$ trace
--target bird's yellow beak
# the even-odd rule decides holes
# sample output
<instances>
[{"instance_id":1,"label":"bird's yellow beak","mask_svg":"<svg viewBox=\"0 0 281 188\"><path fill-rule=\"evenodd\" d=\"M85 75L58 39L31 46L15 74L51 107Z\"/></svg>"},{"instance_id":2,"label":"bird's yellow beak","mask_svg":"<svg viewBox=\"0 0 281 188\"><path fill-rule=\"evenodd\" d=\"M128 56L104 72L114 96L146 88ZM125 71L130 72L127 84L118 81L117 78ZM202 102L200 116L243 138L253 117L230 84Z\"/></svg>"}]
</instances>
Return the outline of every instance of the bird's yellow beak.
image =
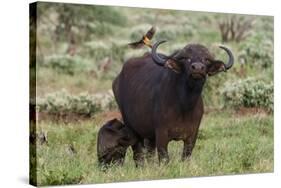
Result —
<instances>
[{"instance_id":1,"label":"bird's yellow beak","mask_svg":"<svg viewBox=\"0 0 281 188\"><path fill-rule=\"evenodd\" d=\"M144 44L145 44L149 46L151 45L151 43L150 39L148 39L145 35L143 40Z\"/></svg>"},{"instance_id":2,"label":"bird's yellow beak","mask_svg":"<svg viewBox=\"0 0 281 188\"><path fill-rule=\"evenodd\" d=\"M144 44L149 47L152 48L151 41L150 39L145 36L144 35L143 42Z\"/></svg>"}]
</instances>

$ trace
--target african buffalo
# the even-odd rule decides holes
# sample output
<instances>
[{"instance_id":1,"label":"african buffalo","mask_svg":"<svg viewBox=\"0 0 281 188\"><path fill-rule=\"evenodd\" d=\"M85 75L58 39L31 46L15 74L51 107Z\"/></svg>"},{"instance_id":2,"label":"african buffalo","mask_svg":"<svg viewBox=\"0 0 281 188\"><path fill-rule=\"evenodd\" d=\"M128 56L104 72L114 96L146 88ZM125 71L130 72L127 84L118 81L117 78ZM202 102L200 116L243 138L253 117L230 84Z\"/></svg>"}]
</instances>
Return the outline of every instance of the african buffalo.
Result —
<instances>
[{"instance_id":1,"label":"african buffalo","mask_svg":"<svg viewBox=\"0 0 281 188\"><path fill-rule=\"evenodd\" d=\"M131 130L118 120L116 119L112 119L106 123L102 126L98 133L97 146L97 151L98 159L100 164L105 166L111 164L111 163L116 164L123 164L127 148L132 145L136 142L136 138Z\"/></svg>"},{"instance_id":2,"label":"african buffalo","mask_svg":"<svg viewBox=\"0 0 281 188\"><path fill-rule=\"evenodd\" d=\"M132 129L138 140L132 147L136 164L142 163L143 155L144 139L148 140L149 151L152 152L157 148L159 161L169 161L167 146L170 140L182 140L184 144L182 159L185 159L190 156L196 141L198 130L202 117L204 109L201 93L207 76L211 76L231 68L234 62L234 58L231 51L224 46L220 46L227 54L229 58L226 64L219 60L216 60L205 46L198 44L187 44L184 48L173 53L169 56L157 53L158 46L166 41L157 41L152 48L152 53L148 53L141 57L129 59L124 65L122 70L113 83L113 91L124 121L124 124Z\"/></svg>"}]
</instances>

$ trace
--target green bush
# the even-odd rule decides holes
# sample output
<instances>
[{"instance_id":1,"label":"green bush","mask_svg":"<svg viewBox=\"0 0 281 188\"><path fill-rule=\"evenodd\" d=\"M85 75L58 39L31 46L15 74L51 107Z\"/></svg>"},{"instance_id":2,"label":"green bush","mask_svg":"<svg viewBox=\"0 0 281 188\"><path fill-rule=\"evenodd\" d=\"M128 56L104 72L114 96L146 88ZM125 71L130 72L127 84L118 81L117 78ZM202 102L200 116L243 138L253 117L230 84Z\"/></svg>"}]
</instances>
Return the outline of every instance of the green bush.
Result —
<instances>
[{"instance_id":1,"label":"green bush","mask_svg":"<svg viewBox=\"0 0 281 188\"><path fill-rule=\"evenodd\" d=\"M264 68L271 67L273 64L273 43L272 39L260 34L255 34L254 36L250 38L241 45L241 49L239 53L239 58L242 63L246 63L252 65L259 65Z\"/></svg>"},{"instance_id":2,"label":"green bush","mask_svg":"<svg viewBox=\"0 0 281 188\"><path fill-rule=\"evenodd\" d=\"M90 32L90 34L96 37L101 37L109 35L112 35L114 33L114 29L111 24L109 24L104 22L100 22L96 21L98 22L89 23L88 28L89 26Z\"/></svg>"},{"instance_id":3,"label":"green bush","mask_svg":"<svg viewBox=\"0 0 281 188\"><path fill-rule=\"evenodd\" d=\"M111 7L103 6L87 6L89 12L91 12L94 19L97 20L104 22L105 22L117 25L122 26L126 25L127 21L127 17L126 17L121 13L123 12L118 11ZM86 13L85 15L87 15Z\"/></svg>"},{"instance_id":4,"label":"green bush","mask_svg":"<svg viewBox=\"0 0 281 188\"><path fill-rule=\"evenodd\" d=\"M84 60L82 57L78 56L60 55L56 55L46 58L44 65L44 66L49 67L57 71L57 72L66 74L73 75L76 73L74 72L79 72L88 70L92 69L91 64Z\"/></svg>"},{"instance_id":5,"label":"green bush","mask_svg":"<svg viewBox=\"0 0 281 188\"><path fill-rule=\"evenodd\" d=\"M52 22L54 27L54 34L56 38L55 42L67 40L75 28L79 30L79 33L76 33L76 37L81 38L88 40L89 33L93 32L92 31L91 26L92 23L107 23L118 26L125 26L127 22L127 18L122 12L118 11L114 8L105 6L96 6L83 5L60 3L48 3L40 2L38 9L39 14L38 18L39 22L43 23L47 20L48 21L52 20L51 15L56 15L58 22ZM103 28L102 30L106 29L108 31L104 24L100 24ZM99 32L96 34L104 34Z\"/></svg>"},{"instance_id":6,"label":"green bush","mask_svg":"<svg viewBox=\"0 0 281 188\"><path fill-rule=\"evenodd\" d=\"M45 112L53 114L69 114L67 113L74 114L85 115L90 116L98 112L100 112L104 110L108 110L112 109L116 107L115 101L113 95L114 94L110 91L104 93L100 93L93 95L91 95L87 93L82 93L78 95L72 95L63 90L59 92L48 94L46 97L37 99L37 104L39 112Z\"/></svg>"},{"instance_id":7,"label":"green bush","mask_svg":"<svg viewBox=\"0 0 281 188\"><path fill-rule=\"evenodd\" d=\"M84 44L84 46L86 49L84 52L85 56L89 56L87 58L97 61L97 62L102 60L107 57L109 57L115 61L122 62L124 59L126 48L125 42L122 44L124 45L116 44L115 41L108 42L95 40L96 41L91 41Z\"/></svg>"},{"instance_id":8,"label":"green bush","mask_svg":"<svg viewBox=\"0 0 281 188\"><path fill-rule=\"evenodd\" d=\"M226 106L239 107L257 107L264 108L270 111L273 111L273 84L272 82L268 83L263 81L256 78L247 78L249 79L241 80L236 81L238 82L227 83L226 86L222 92L224 100Z\"/></svg>"}]
</instances>

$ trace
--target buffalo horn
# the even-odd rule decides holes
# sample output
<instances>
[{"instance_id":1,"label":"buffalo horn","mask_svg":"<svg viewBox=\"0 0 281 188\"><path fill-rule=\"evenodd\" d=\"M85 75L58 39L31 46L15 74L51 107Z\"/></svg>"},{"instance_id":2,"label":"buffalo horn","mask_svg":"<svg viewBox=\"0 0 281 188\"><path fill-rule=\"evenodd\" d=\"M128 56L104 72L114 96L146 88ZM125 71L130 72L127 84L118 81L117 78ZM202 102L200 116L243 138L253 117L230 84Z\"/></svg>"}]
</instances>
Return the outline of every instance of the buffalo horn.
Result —
<instances>
[{"instance_id":1,"label":"buffalo horn","mask_svg":"<svg viewBox=\"0 0 281 188\"><path fill-rule=\"evenodd\" d=\"M167 41L165 40L161 40L163 41L157 41L152 47L152 58L156 64L160 65L161 66L165 65L166 60L167 62L167 57L162 54L160 56L157 52L157 49L159 45Z\"/></svg>"},{"instance_id":2,"label":"buffalo horn","mask_svg":"<svg viewBox=\"0 0 281 188\"><path fill-rule=\"evenodd\" d=\"M226 51L227 55L228 53L229 58L228 63L224 65L226 70L231 68L233 66L234 62L234 58L232 53L231 50L224 46L218 46L225 51Z\"/></svg>"}]
</instances>

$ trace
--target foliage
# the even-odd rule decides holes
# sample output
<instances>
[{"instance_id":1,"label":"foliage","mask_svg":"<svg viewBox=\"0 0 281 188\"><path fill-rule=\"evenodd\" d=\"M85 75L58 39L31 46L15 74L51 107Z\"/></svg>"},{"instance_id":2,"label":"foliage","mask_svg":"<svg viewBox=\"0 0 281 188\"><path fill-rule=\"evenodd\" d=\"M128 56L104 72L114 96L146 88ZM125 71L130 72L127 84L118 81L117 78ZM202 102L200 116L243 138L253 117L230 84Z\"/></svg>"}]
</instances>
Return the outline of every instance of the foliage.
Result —
<instances>
[{"instance_id":1,"label":"foliage","mask_svg":"<svg viewBox=\"0 0 281 188\"><path fill-rule=\"evenodd\" d=\"M85 54L93 58L91 59L94 60L97 62L98 62L107 57L109 57L115 61L120 62L124 61L123 60L124 54L125 54L126 46L124 45L117 44L113 42L108 44L106 42L97 40L96 41L90 42L88 42L84 44L87 49L85 50Z\"/></svg>"},{"instance_id":2,"label":"foliage","mask_svg":"<svg viewBox=\"0 0 281 188\"><path fill-rule=\"evenodd\" d=\"M73 75L78 72L84 72L90 69L91 69L91 64L83 59L82 57L78 56L72 57L74 56L66 55L55 55L46 58L46 63L45 61L44 66L48 67L60 73L64 73L66 74Z\"/></svg>"},{"instance_id":3,"label":"foliage","mask_svg":"<svg viewBox=\"0 0 281 188\"><path fill-rule=\"evenodd\" d=\"M263 33L257 34L256 32L256 34L243 43L240 48L242 49L239 53L239 58L243 63L247 63L252 65L253 66L259 65L260 66L264 68L272 67L274 58L273 55L273 49L274 51L273 45L273 41L264 34Z\"/></svg>"},{"instance_id":4,"label":"foliage","mask_svg":"<svg viewBox=\"0 0 281 188\"><path fill-rule=\"evenodd\" d=\"M95 36L95 37L99 36L101 37L113 34L114 33L114 29L111 24L109 24L105 22L96 22L94 23L90 23L88 27L89 27L91 35Z\"/></svg>"},{"instance_id":5,"label":"foliage","mask_svg":"<svg viewBox=\"0 0 281 188\"><path fill-rule=\"evenodd\" d=\"M233 41L239 42L243 40L247 37L251 30L253 25L253 18L248 18L244 16L233 15L231 16L226 18L218 23L221 35L222 41L222 42L226 42Z\"/></svg>"},{"instance_id":6,"label":"foliage","mask_svg":"<svg viewBox=\"0 0 281 188\"><path fill-rule=\"evenodd\" d=\"M94 23L103 26L103 23L108 23L121 26L125 25L127 21L126 17L122 15L122 13L117 11L113 8L105 6L99 6L79 5L63 3L43 3L45 2L39 4L38 9L39 15L38 20L41 22L47 21L53 23L55 27L54 33L57 40L61 41L68 40L73 36L75 30L79 28L79 32L75 34L84 36L77 36L77 38L84 38L84 40L88 40L88 36L87 33L97 30L90 25ZM52 13L55 13L57 18L57 22L52 22ZM104 33L99 31L94 33L100 36L110 33L109 31ZM103 27L103 31L108 28Z\"/></svg>"},{"instance_id":7,"label":"foliage","mask_svg":"<svg viewBox=\"0 0 281 188\"><path fill-rule=\"evenodd\" d=\"M60 92L52 93L43 98L38 98L37 100L37 104L39 112L46 112L52 114L66 114L68 113L82 115L86 115L90 116L98 112L111 109L116 107L112 92L110 91L109 91L105 93L98 93L94 95L90 95L87 93L82 93L76 96L77 95L72 95L66 92L67 91L62 91Z\"/></svg>"},{"instance_id":8,"label":"foliage","mask_svg":"<svg viewBox=\"0 0 281 188\"><path fill-rule=\"evenodd\" d=\"M260 80L256 78L248 78L243 80L239 80L233 83L227 83L226 86L222 92L224 99L226 105L234 107L244 106L245 107L258 107L265 108L271 111L273 111L273 83L267 83L262 80Z\"/></svg>"}]
</instances>

